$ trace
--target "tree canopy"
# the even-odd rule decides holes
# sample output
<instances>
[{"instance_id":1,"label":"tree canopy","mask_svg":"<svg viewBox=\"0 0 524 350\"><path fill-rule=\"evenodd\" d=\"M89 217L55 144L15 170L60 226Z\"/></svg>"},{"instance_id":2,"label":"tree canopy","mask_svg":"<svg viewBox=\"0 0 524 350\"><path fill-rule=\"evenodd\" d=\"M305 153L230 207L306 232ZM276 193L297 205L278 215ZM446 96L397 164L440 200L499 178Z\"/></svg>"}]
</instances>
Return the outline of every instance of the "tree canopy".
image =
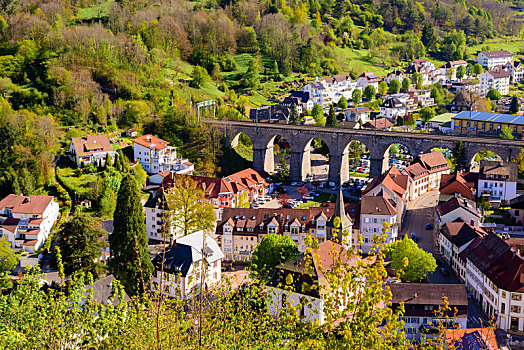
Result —
<instances>
[{"instance_id":1,"label":"tree canopy","mask_svg":"<svg viewBox=\"0 0 524 350\"><path fill-rule=\"evenodd\" d=\"M10 271L16 267L19 261L18 255L16 253L11 247L11 243L6 239L0 239L0 273Z\"/></svg>"},{"instance_id":2,"label":"tree canopy","mask_svg":"<svg viewBox=\"0 0 524 350\"><path fill-rule=\"evenodd\" d=\"M389 85L389 92L392 94L398 93L400 91L401 85L398 79L392 79Z\"/></svg>"},{"instance_id":3,"label":"tree canopy","mask_svg":"<svg viewBox=\"0 0 524 350\"><path fill-rule=\"evenodd\" d=\"M416 243L405 234L404 239L391 243L387 249L386 254L391 260L391 267L403 281L414 282L423 281L429 273L434 272L437 266L434 258L431 253L426 252L422 249L418 247Z\"/></svg>"},{"instance_id":4,"label":"tree canopy","mask_svg":"<svg viewBox=\"0 0 524 350\"><path fill-rule=\"evenodd\" d=\"M289 236L278 234L268 234L256 247L251 260L250 270L263 282L269 280L269 279L273 273L275 267L281 263L290 259L300 254L295 244Z\"/></svg>"}]
</instances>

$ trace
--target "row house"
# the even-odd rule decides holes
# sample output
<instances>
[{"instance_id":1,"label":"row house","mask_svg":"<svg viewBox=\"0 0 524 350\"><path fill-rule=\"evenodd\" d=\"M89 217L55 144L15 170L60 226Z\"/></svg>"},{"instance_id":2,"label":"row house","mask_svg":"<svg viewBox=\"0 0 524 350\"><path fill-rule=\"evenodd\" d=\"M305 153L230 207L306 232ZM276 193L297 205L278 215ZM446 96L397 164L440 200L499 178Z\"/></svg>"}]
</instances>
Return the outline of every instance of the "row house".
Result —
<instances>
[{"instance_id":1,"label":"row house","mask_svg":"<svg viewBox=\"0 0 524 350\"><path fill-rule=\"evenodd\" d=\"M512 162L490 161L483 160L480 164L480 169L478 177L478 190L477 194L479 198L483 197L492 202L506 203L517 197L517 183L518 167L517 163Z\"/></svg>"},{"instance_id":2,"label":"row house","mask_svg":"<svg viewBox=\"0 0 524 350\"><path fill-rule=\"evenodd\" d=\"M468 299L466 287L462 284L439 284L417 283L393 283L389 285L392 296L392 309L395 310L399 308L403 305L404 311L402 318L407 339L412 340L424 341L435 335L431 335L431 330L437 330L441 327L446 328L462 329L467 327ZM449 310L443 311L443 315L438 315L437 311L444 306L444 298L446 298L449 306Z\"/></svg>"},{"instance_id":3,"label":"row house","mask_svg":"<svg viewBox=\"0 0 524 350\"><path fill-rule=\"evenodd\" d=\"M451 172L451 168L447 160L441 151L435 151L433 152L425 153L418 156L416 161L422 165L429 173L428 177L428 190L434 190L439 189L440 185L441 177L444 174L448 174Z\"/></svg>"},{"instance_id":4,"label":"row house","mask_svg":"<svg viewBox=\"0 0 524 350\"><path fill-rule=\"evenodd\" d=\"M11 194L0 201L0 218L1 222L0 239L5 238L10 242L13 249L18 249L23 248L28 252L32 253L41 248L47 239L53 227L59 216L59 206L52 196L27 196Z\"/></svg>"},{"instance_id":5,"label":"row house","mask_svg":"<svg viewBox=\"0 0 524 350\"><path fill-rule=\"evenodd\" d=\"M398 223L402 222L402 218L407 208L407 203L410 199L410 188L412 185L412 180L409 175L403 174L395 167L391 167L387 172L376 177L368 184L362 196L374 196L385 195L394 201L397 214L396 222Z\"/></svg>"},{"instance_id":6,"label":"row house","mask_svg":"<svg viewBox=\"0 0 524 350\"><path fill-rule=\"evenodd\" d=\"M194 165L186 159L178 158L177 156L176 147L170 146L168 142L152 135L145 135L134 139L133 138L134 159L138 161L143 167L146 172L150 174L154 174L165 171L170 171L179 174L191 174L194 170Z\"/></svg>"},{"instance_id":7,"label":"row house","mask_svg":"<svg viewBox=\"0 0 524 350\"><path fill-rule=\"evenodd\" d=\"M155 256L152 260L154 270L151 281L151 289L157 292L161 285L163 288L162 293L171 298L190 298L196 291L194 289L201 285L201 278L204 277L206 290L221 281L221 263L224 256L217 242L209 235L200 230L175 240L164 250ZM205 254L202 254L204 241L205 239Z\"/></svg>"},{"instance_id":8,"label":"row house","mask_svg":"<svg viewBox=\"0 0 524 350\"><path fill-rule=\"evenodd\" d=\"M267 194L272 191L272 185L266 181L262 174L252 169L247 169L223 178L216 178L200 176L188 176L191 180L196 182L198 187L203 190L205 199L213 205L215 216L219 221L225 208L249 207L251 202ZM162 179L159 187L148 200L144 205L146 220L146 231L149 239L156 241L168 241L172 238L180 236L182 232L164 232L164 220L167 209L163 197L163 193L176 185L175 181L177 176L176 174L170 173Z\"/></svg>"},{"instance_id":9,"label":"row house","mask_svg":"<svg viewBox=\"0 0 524 350\"><path fill-rule=\"evenodd\" d=\"M468 291L488 316L495 316L496 326L500 329L507 332L524 332L524 260L517 249L513 247L506 241L494 233L488 233L482 237L475 238L459 255L460 264L465 264L465 283Z\"/></svg>"},{"instance_id":10,"label":"row house","mask_svg":"<svg viewBox=\"0 0 524 350\"><path fill-rule=\"evenodd\" d=\"M440 187L439 191L441 195L452 195L459 194L464 197L473 201L476 197L476 186L478 179L478 173L456 171L451 174L442 174L441 176Z\"/></svg>"},{"instance_id":11,"label":"row house","mask_svg":"<svg viewBox=\"0 0 524 350\"><path fill-rule=\"evenodd\" d=\"M474 226L478 226L480 224L482 216L476 206L475 202L463 197L456 193L454 196L443 203L439 204L436 208L438 226L440 227L449 222L453 222L458 220L469 223Z\"/></svg>"},{"instance_id":12,"label":"row house","mask_svg":"<svg viewBox=\"0 0 524 350\"><path fill-rule=\"evenodd\" d=\"M481 51L478 55L478 63L484 68L488 70L498 66L504 65L509 62L513 61L513 54L506 50L498 50L494 51Z\"/></svg>"},{"instance_id":13,"label":"row house","mask_svg":"<svg viewBox=\"0 0 524 350\"><path fill-rule=\"evenodd\" d=\"M277 208L279 209L265 208L250 209L246 208L226 208L223 213L222 220L217 223L216 233L226 260L250 260L256 246L267 234L280 234L289 236L295 243L300 252L304 252L306 248L305 240L307 236L317 239L319 243L332 239L333 220L337 217L341 218L341 230L347 230L351 236L353 220L345 211L345 207L330 203L319 207L314 207L303 209ZM348 240L347 244L352 245Z\"/></svg>"},{"instance_id":14,"label":"row house","mask_svg":"<svg viewBox=\"0 0 524 350\"><path fill-rule=\"evenodd\" d=\"M98 166L104 166L107 158L109 155L113 161L116 154L113 150L109 139L107 135L96 135L94 136L76 137L72 139L68 151L71 160L79 167L88 163Z\"/></svg>"},{"instance_id":15,"label":"row house","mask_svg":"<svg viewBox=\"0 0 524 350\"><path fill-rule=\"evenodd\" d=\"M488 234L483 229L462 221L446 222L443 227L440 229L438 237L440 252L446 261L463 282L465 282L466 271L465 268L465 263L458 257L476 238L483 237Z\"/></svg>"},{"instance_id":16,"label":"row house","mask_svg":"<svg viewBox=\"0 0 524 350\"><path fill-rule=\"evenodd\" d=\"M347 75L334 75L334 76L322 79L318 79L303 86L300 91L306 93L310 93L310 99L312 104L318 104L325 108L332 103L337 103L343 95L347 100L351 99L352 93L358 86L357 81L353 81L350 76L346 74Z\"/></svg>"},{"instance_id":17,"label":"row house","mask_svg":"<svg viewBox=\"0 0 524 350\"><path fill-rule=\"evenodd\" d=\"M412 180L412 184L409 190L409 197L411 201L416 199L428 191L429 187L429 174L428 170L423 167L420 163L415 163L403 169L402 173L410 176Z\"/></svg>"},{"instance_id":18,"label":"row house","mask_svg":"<svg viewBox=\"0 0 524 350\"><path fill-rule=\"evenodd\" d=\"M507 95L509 92L510 81L511 75L510 71L501 67L502 66L497 66L492 69L487 71L483 73L478 77L480 84L480 90L482 94L486 95L490 89L494 89L498 90L502 95Z\"/></svg>"}]
</instances>

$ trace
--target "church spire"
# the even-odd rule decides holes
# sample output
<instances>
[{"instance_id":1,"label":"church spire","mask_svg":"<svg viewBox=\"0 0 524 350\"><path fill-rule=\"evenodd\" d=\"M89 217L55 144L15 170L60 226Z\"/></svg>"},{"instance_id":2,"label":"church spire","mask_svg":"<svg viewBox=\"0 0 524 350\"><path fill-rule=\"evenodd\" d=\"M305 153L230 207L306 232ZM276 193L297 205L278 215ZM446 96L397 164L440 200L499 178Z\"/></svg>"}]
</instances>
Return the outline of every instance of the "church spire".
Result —
<instances>
[{"instance_id":1,"label":"church spire","mask_svg":"<svg viewBox=\"0 0 524 350\"><path fill-rule=\"evenodd\" d=\"M352 225L352 221L347 215L345 211L344 198L343 200L342 188L340 188L337 196L334 214L333 215L328 223L328 239L335 240L339 243L343 242L342 241L342 232L347 229L351 232L349 232L351 235ZM336 228L334 226L334 221L336 217L340 217L340 226ZM335 236L332 232L333 229L339 229ZM349 245L351 245L351 239L349 239Z\"/></svg>"}]
</instances>

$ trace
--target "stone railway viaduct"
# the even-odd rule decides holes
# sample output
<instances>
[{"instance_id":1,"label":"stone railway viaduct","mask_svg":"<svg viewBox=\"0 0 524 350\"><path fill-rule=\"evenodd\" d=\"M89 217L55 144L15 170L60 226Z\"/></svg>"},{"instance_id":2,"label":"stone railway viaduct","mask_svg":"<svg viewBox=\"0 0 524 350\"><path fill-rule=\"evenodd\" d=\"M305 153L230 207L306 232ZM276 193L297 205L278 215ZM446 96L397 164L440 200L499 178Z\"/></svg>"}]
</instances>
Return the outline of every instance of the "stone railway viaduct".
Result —
<instances>
[{"instance_id":1,"label":"stone railway viaduct","mask_svg":"<svg viewBox=\"0 0 524 350\"><path fill-rule=\"evenodd\" d=\"M393 144L401 144L407 147L412 156L427 152L436 147L453 149L459 140L463 140L467 159L472 162L475 155L480 151L490 150L496 153L505 161L511 161L524 147L524 140L511 140L466 136L427 134L387 131L378 131L363 129L351 129L296 125L287 125L236 121L203 119L202 123L224 130L230 147L236 147L241 133L246 134L251 140L253 144L253 168L258 171L265 171L271 174L275 169L273 148L275 139L279 136L286 139L289 144L291 152L290 167L290 180L295 181L301 181L305 179L311 168L310 153L312 149L311 143L314 138L320 138L328 147L330 152L328 180L338 184L346 182L349 177L349 159L348 155L349 143L354 140L359 141L365 145L370 154L370 177L376 177L388 169L388 149Z\"/></svg>"}]
</instances>

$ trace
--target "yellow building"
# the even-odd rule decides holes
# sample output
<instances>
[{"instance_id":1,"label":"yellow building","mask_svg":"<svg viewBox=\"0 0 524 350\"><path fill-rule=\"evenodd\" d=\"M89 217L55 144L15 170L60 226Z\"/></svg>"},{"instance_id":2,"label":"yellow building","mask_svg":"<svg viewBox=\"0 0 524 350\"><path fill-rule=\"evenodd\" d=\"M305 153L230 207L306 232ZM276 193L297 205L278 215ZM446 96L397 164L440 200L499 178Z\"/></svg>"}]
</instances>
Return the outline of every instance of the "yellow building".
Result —
<instances>
[{"instance_id":1,"label":"yellow building","mask_svg":"<svg viewBox=\"0 0 524 350\"><path fill-rule=\"evenodd\" d=\"M500 134L503 126L507 126L512 129L514 135L521 135L524 127L524 116L471 111L463 111L452 117L453 132L457 135L477 135Z\"/></svg>"}]
</instances>

